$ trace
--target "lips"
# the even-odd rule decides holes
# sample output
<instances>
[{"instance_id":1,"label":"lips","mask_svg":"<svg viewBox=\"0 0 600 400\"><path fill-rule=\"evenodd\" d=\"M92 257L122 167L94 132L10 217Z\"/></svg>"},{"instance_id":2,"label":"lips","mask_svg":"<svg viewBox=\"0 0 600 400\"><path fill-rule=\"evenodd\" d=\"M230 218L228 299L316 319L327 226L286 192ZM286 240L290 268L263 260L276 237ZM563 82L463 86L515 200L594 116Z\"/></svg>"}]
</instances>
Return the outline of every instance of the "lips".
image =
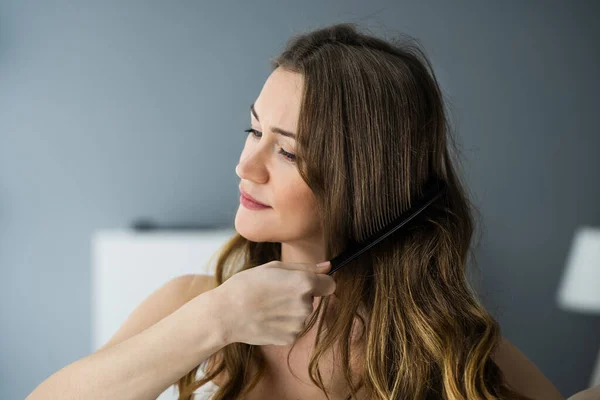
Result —
<instances>
[{"instance_id":1,"label":"lips","mask_svg":"<svg viewBox=\"0 0 600 400\"><path fill-rule=\"evenodd\" d=\"M259 205L261 205L265 207L270 207L269 205L262 203L251 196L247 193L242 190L240 186L240 192L242 196L255 203Z\"/></svg>"}]
</instances>

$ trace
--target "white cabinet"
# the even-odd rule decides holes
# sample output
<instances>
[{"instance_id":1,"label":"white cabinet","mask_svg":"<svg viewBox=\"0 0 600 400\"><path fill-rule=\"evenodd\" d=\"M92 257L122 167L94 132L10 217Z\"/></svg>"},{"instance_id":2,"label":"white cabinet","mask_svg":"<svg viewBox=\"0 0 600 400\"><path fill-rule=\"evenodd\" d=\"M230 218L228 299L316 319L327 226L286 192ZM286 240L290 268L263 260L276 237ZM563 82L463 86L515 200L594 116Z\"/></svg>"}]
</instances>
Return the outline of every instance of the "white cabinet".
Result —
<instances>
[{"instance_id":1,"label":"white cabinet","mask_svg":"<svg viewBox=\"0 0 600 400\"><path fill-rule=\"evenodd\" d=\"M135 308L140 303L155 290L174 277L190 273L214 275L214 269L219 250L236 232L232 230L172 231L140 232L125 230L96 232L92 239L91 301L92 305L92 343L94 351L107 342ZM174 388L169 388L159 399L176 399Z\"/></svg>"}]
</instances>

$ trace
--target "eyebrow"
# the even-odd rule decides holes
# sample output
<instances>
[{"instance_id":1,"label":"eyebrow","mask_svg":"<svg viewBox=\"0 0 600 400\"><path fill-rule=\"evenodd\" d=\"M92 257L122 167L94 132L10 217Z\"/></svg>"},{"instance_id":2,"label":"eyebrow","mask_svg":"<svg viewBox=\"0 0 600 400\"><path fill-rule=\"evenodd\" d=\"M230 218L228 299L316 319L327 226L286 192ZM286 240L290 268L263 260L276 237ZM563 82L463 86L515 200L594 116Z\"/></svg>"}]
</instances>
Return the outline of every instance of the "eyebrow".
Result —
<instances>
[{"instance_id":1,"label":"eyebrow","mask_svg":"<svg viewBox=\"0 0 600 400\"><path fill-rule=\"evenodd\" d=\"M296 136L295 134L277 127L272 127L271 130L273 132L279 134L283 136L289 137L295 140L296 140ZM259 123L260 121L258 115L254 107L254 103L250 106L250 110L252 114L256 119Z\"/></svg>"}]
</instances>

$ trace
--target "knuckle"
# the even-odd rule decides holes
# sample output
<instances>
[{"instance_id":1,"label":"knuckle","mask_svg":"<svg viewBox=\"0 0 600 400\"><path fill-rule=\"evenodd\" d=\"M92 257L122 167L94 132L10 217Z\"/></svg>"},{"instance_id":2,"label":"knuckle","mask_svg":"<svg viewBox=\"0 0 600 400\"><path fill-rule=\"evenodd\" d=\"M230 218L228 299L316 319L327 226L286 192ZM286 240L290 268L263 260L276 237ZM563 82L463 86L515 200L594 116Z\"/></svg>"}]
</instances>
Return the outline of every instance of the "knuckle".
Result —
<instances>
[{"instance_id":1,"label":"knuckle","mask_svg":"<svg viewBox=\"0 0 600 400\"><path fill-rule=\"evenodd\" d=\"M310 277L307 273L300 271L298 272L301 272L297 275L297 279L296 286L302 293L303 294L305 294L311 291L313 286L312 281Z\"/></svg>"}]
</instances>

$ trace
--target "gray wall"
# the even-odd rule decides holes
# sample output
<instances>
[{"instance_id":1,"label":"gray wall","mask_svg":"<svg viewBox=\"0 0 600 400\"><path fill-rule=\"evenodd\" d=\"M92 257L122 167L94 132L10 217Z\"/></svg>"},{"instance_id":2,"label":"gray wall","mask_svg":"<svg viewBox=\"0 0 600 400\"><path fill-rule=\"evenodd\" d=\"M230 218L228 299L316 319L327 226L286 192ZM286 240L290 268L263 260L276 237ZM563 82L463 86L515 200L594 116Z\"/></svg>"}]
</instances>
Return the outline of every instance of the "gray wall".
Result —
<instances>
[{"instance_id":1,"label":"gray wall","mask_svg":"<svg viewBox=\"0 0 600 400\"><path fill-rule=\"evenodd\" d=\"M597 74L600 7L597 2L477 2L365 1L215 2L106 1L78 3L13 0L0 3L0 399L21 399L52 372L90 353L90 235L96 229L126 227L134 217L149 216L165 222L231 223L237 207L237 178L234 173L248 120L248 109L268 75L268 58L277 54L291 33L335 22L354 21L376 33L406 32L420 39L430 57L451 104L451 112L462 147L467 182L483 217L483 238L476 252L483 279L483 295L487 306L500 321L505 334L567 395L586 387L600 342L600 318L557 310L555 293L574 229L580 224L600 225L599 157L600 139L596 117L600 85Z\"/></svg>"}]
</instances>

